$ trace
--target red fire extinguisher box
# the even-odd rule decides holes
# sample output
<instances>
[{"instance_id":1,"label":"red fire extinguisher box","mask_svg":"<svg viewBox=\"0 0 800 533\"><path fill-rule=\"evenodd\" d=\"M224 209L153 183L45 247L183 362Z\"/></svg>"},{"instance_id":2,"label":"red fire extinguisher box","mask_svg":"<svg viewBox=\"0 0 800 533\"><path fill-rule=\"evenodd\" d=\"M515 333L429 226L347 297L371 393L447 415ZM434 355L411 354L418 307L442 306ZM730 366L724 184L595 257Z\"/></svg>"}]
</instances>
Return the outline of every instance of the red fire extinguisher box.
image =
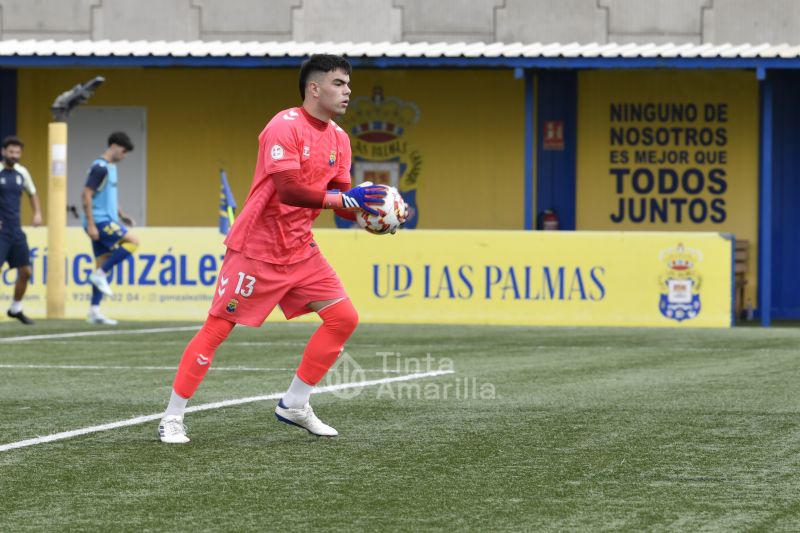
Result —
<instances>
[{"instance_id":1,"label":"red fire extinguisher box","mask_svg":"<svg viewBox=\"0 0 800 533\"><path fill-rule=\"evenodd\" d=\"M553 209L548 208L541 212L540 216L540 220L539 229L544 230L559 230L559 219L556 213Z\"/></svg>"}]
</instances>

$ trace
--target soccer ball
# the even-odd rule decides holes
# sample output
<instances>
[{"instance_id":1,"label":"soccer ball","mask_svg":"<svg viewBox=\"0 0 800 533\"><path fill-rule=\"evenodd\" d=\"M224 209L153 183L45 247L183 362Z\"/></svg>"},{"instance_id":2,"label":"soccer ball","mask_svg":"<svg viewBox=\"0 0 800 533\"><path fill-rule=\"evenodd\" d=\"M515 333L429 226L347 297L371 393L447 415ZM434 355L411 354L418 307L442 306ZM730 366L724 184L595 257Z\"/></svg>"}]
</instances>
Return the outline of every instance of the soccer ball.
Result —
<instances>
[{"instance_id":1,"label":"soccer ball","mask_svg":"<svg viewBox=\"0 0 800 533\"><path fill-rule=\"evenodd\" d=\"M395 187L380 184L374 186L386 189L386 194L383 204L371 206L374 210L378 211L379 215L372 215L363 210L359 210L356 216L356 220L359 226L369 232L375 234L395 233L402 223L404 223L408 215L408 207L399 192Z\"/></svg>"}]
</instances>

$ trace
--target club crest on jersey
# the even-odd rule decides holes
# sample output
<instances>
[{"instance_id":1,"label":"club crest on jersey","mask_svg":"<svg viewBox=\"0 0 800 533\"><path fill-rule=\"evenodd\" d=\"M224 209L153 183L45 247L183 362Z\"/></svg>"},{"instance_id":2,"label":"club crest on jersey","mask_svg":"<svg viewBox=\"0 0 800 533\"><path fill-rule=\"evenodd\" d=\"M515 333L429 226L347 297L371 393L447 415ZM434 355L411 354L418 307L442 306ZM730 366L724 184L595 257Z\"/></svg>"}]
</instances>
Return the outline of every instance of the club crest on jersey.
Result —
<instances>
[{"instance_id":1,"label":"club crest on jersey","mask_svg":"<svg viewBox=\"0 0 800 533\"><path fill-rule=\"evenodd\" d=\"M661 251L660 258L666 268L664 272L659 279L660 290L659 308L663 316L679 322L694 318L701 312L701 297L702 277L699 271L699 264L702 260L702 255L700 251L685 247L682 243L676 247Z\"/></svg>"},{"instance_id":2,"label":"club crest on jersey","mask_svg":"<svg viewBox=\"0 0 800 533\"><path fill-rule=\"evenodd\" d=\"M226 307L226 311L230 313L232 313L236 311L238 304L238 300L234 299L231 299L228 303Z\"/></svg>"},{"instance_id":3,"label":"club crest on jersey","mask_svg":"<svg viewBox=\"0 0 800 533\"><path fill-rule=\"evenodd\" d=\"M330 153L329 161L329 165L332 166L335 164L336 160L336 153L333 149Z\"/></svg>"}]
</instances>

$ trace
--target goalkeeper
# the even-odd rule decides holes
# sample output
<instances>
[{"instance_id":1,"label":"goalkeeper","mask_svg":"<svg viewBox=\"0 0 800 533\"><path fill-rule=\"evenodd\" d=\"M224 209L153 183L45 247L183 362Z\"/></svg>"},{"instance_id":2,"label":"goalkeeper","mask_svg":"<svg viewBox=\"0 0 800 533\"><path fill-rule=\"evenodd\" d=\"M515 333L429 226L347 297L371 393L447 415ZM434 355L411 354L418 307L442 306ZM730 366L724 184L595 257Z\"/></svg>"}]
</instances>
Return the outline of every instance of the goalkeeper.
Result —
<instances>
[{"instance_id":1,"label":"goalkeeper","mask_svg":"<svg viewBox=\"0 0 800 533\"><path fill-rule=\"evenodd\" d=\"M351 148L348 135L331 120L345 113L350 99L350 65L342 56L314 55L304 62L300 70L299 87L303 105L278 112L259 135L259 151L252 185L242 211L225 241L227 250L207 320L185 349L177 370L169 403L158 429L160 439L168 444L189 442L183 421L186 406L208 371L216 350L238 323L259 328L277 304L288 319L315 311L323 322L308 342L295 375L275 410L277 420L303 428L313 435L334 437L338 431L318 419L309 403L310 394L342 352L345 343L357 326L358 316L336 273L320 252L311 232L313 222L323 209L335 209L339 215L353 220L356 208L377 214L370 206L381 204L386 191L367 185L350 189Z\"/></svg>"}]
</instances>

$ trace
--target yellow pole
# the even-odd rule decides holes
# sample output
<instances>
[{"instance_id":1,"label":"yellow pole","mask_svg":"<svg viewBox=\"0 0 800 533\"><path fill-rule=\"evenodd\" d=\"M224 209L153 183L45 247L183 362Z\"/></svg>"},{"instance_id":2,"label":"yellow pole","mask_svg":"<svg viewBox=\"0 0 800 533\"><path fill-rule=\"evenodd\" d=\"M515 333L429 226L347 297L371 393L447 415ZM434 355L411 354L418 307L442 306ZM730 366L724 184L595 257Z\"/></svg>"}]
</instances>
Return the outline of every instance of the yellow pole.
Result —
<instances>
[{"instance_id":1,"label":"yellow pole","mask_svg":"<svg viewBox=\"0 0 800 533\"><path fill-rule=\"evenodd\" d=\"M49 140L48 161L48 199L47 218L48 224L47 281L46 285L47 297L47 318L65 318L65 259L67 187L67 122L53 122L49 125L48 136Z\"/></svg>"}]
</instances>

